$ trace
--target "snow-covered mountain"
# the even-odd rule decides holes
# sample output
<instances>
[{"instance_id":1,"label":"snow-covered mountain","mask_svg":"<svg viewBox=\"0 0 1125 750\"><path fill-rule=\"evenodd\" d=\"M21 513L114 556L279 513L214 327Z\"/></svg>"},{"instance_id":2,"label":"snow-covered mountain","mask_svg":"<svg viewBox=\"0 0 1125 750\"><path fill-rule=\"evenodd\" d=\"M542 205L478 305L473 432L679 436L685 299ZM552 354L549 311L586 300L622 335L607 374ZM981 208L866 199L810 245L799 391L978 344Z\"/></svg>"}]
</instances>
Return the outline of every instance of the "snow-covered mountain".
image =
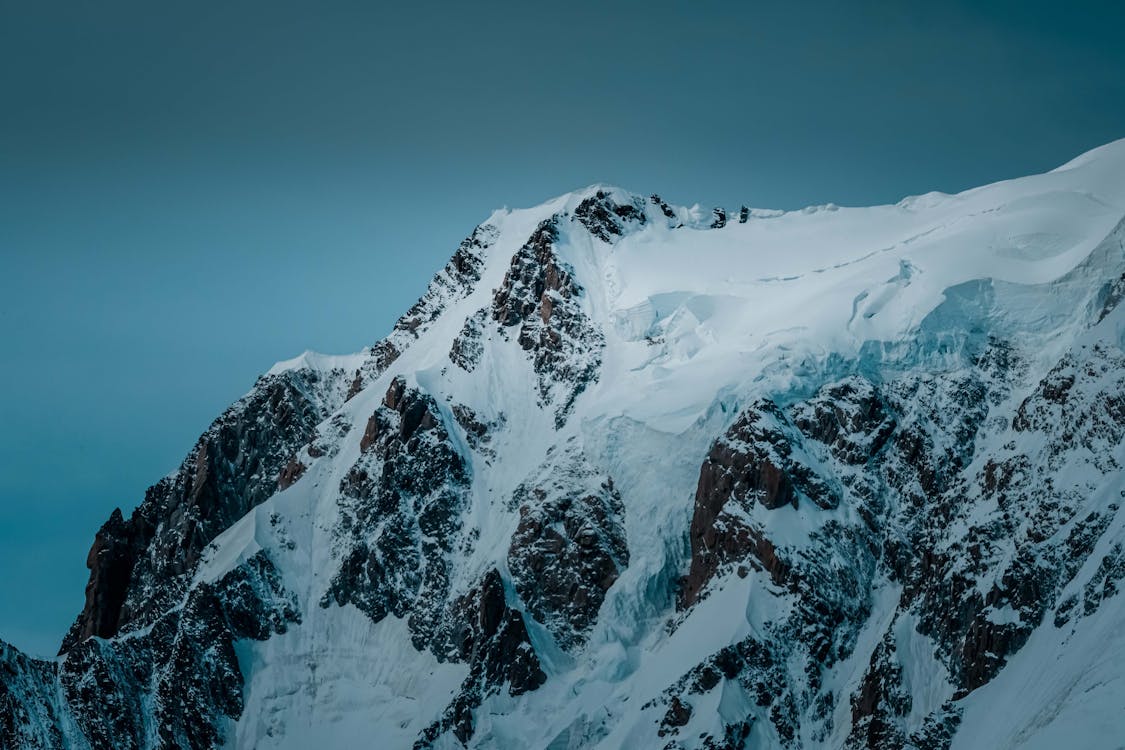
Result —
<instances>
[{"instance_id":1,"label":"snow-covered mountain","mask_svg":"<svg viewBox=\"0 0 1125 750\"><path fill-rule=\"evenodd\" d=\"M1042 175L871 208L816 207L794 212L686 208L598 185L526 210L500 210L475 229L387 338L355 356L304 355L273 367L201 437L179 470L155 484L129 519L115 510L90 549L86 603L55 660L36 660L0 645L0 746L15 748L669 748L1118 748L1125 734L1125 486L1125 140L1117 141Z\"/></svg>"}]
</instances>

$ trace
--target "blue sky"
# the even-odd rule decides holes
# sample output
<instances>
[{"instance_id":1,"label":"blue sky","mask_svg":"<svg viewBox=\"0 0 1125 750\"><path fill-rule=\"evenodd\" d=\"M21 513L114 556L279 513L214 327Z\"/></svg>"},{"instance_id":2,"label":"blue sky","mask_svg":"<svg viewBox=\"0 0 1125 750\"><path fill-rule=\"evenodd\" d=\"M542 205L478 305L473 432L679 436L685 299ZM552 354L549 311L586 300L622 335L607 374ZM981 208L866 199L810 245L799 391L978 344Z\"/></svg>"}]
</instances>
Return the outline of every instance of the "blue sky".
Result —
<instances>
[{"instance_id":1,"label":"blue sky","mask_svg":"<svg viewBox=\"0 0 1125 750\"><path fill-rule=\"evenodd\" d=\"M82 602L86 554L95 531L116 505L129 512L152 482L176 467L199 433L271 363L307 350L354 351L380 338L467 233L495 207L529 205L600 180L688 204L793 208L815 203L871 204L931 190L950 191L1051 168L1092 147L1125 136L1125 11L1120 3L950 2L906 9L879 2L737 3L697 2L529 3L52 2L0 2L0 546L0 637L36 653L52 653Z\"/></svg>"}]
</instances>

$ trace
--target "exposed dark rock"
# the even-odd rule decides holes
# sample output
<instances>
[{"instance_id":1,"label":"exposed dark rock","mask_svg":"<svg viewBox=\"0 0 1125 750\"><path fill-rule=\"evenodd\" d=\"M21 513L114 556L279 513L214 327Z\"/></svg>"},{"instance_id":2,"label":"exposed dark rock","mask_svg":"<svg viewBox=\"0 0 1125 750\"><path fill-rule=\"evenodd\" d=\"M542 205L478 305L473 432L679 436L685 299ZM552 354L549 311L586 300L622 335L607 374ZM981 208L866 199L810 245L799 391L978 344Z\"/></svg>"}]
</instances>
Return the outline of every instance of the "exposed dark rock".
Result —
<instances>
[{"instance_id":1,"label":"exposed dark rock","mask_svg":"<svg viewBox=\"0 0 1125 750\"><path fill-rule=\"evenodd\" d=\"M658 206L665 217L669 219L675 219L676 215L671 208L659 195L653 194L649 199L652 204Z\"/></svg>"},{"instance_id":2,"label":"exposed dark rock","mask_svg":"<svg viewBox=\"0 0 1125 750\"><path fill-rule=\"evenodd\" d=\"M483 354L482 338L488 315L488 308L482 308L473 315L466 319L461 331L451 346L450 359L455 365L468 372L472 372L479 362Z\"/></svg>"},{"instance_id":3,"label":"exposed dark rock","mask_svg":"<svg viewBox=\"0 0 1125 750\"><path fill-rule=\"evenodd\" d=\"M771 647L752 638L748 638L720 650L684 675L664 691L661 696L643 707L667 706L660 722L659 736L675 735L690 719L692 711L685 696L702 695L717 689L724 680L738 685L770 721L782 741L788 744L796 737L797 709L786 682L784 665L775 660ZM722 737L712 737L704 742L704 746L721 748L742 747L756 716L752 714L743 722L727 726Z\"/></svg>"},{"instance_id":4,"label":"exposed dark rock","mask_svg":"<svg viewBox=\"0 0 1125 750\"><path fill-rule=\"evenodd\" d=\"M986 460L971 480L973 489L943 480L968 466L974 439L958 439L963 451L900 452L904 442L897 439L890 455L893 487L922 489L915 498L904 492L911 515L907 522L914 563L892 567L904 578L904 604L920 613L919 630L933 639L955 678L961 697L992 679L1053 608L1055 625L1062 627L1075 615L1077 600L1072 598L1056 606L1058 594L1092 552L1108 521L1098 513L1073 522L1082 493L1055 488L1044 472L1067 461L1077 451L1088 451L1092 470L1117 471L1115 462L1095 447L1120 438L1125 421L1115 398L1122 381L1115 368L1120 356L1096 345L1079 356L1071 352L1021 401L1011 428L1010 457ZM1000 404L1000 399L982 395L954 409L946 402L941 419L958 414L970 415L958 425L940 427L950 435L962 429L979 430L985 421L971 404ZM992 502L997 510L970 525L952 547L947 537L949 523L976 503ZM998 380L982 366L989 388L1004 392L1014 384ZM1034 456L1013 451L1024 440L1037 451ZM1010 616L997 619L993 612L1006 611ZM982 596L982 581L993 581Z\"/></svg>"},{"instance_id":5,"label":"exposed dark rock","mask_svg":"<svg viewBox=\"0 0 1125 750\"><path fill-rule=\"evenodd\" d=\"M296 483L304 473L308 467L295 456L283 467L278 479L278 490L284 490Z\"/></svg>"},{"instance_id":6,"label":"exposed dark rock","mask_svg":"<svg viewBox=\"0 0 1125 750\"><path fill-rule=\"evenodd\" d=\"M476 447L489 441L490 436L488 426L479 420L474 410L467 406L458 403L452 407L454 418L464 431L472 446Z\"/></svg>"},{"instance_id":7,"label":"exposed dark rock","mask_svg":"<svg viewBox=\"0 0 1125 750\"><path fill-rule=\"evenodd\" d=\"M709 734L704 734L702 746L704 750L746 750L749 736L753 725L753 721L741 721L725 725L722 737L715 737Z\"/></svg>"},{"instance_id":8,"label":"exposed dark rock","mask_svg":"<svg viewBox=\"0 0 1125 750\"><path fill-rule=\"evenodd\" d=\"M503 414L498 415L495 419L487 423L481 420L478 414L468 406L461 404L454 404L451 410L456 421L464 432L465 438L470 447L487 457L492 457L494 453L490 445L495 432L503 428L505 423L505 419Z\"/></svg>"},{"instance_id":9,"label":"exposed dark rock","mask_svg":"<svg viewBox=\"0 0 1125 750\"><path fill-rule=\"evenodd\" d=\"M642 225L646 223L646 217L642 205L638 206L631 203L617 204L610 195L604 191L598 190L595 195L585 199L575 208L574 217L585 226L591 234L606 242L613 242L615 238L623 235L630 224Z\"/></svg>"},{"instance_id":10,"label":"exposed dark rock","mask_svg":"<svg viewBox=\"0 0 1125 750\"><path fill-rule=\"evenodd\" d=\"M92 636L109 637L117 632L118 620L139 550L133 538L132 529L124 520L120 509L115 509L108 520L97 533L85 564L91 572L86 589L86 602L79 631L72 636L79 640Z\"/></svg>"},{"instance_id":11,"label":"exposed dark rock","mask_svg":"<svg viewBox=\"0 0 1125 750\"><path fill-rule=\"evenodd\" d=\"M65 746L65 736L61 727L63 707L59 705L57 670L55 662L28 657L0 640L0 748L40 748L44 750L62 750Z\"/></svg>"},{"instance_id":12,"label":"exposed dark rock","mask_svg":"<svg viewBox=\"0 0 1125 750\"><path fill-rule=\"evenodd\" d=\"M911 695L904 690L902 682L902 667L897 663L894 637L888 632L872 653L868 668L863 678L859 691L852 696L852 728L848 738L848 748L880 748L903 747L906 739L902 726L902 718L909 714L912 704Z\"/></svg>"},{"instance_id":13,"label":"exposed dark rock","mask_svg":"<svg viewBox=\"0 0 1125 750\"><path fill-rule=\"evenodd\" d=\"M86 604L63 643L60 654L90 636L109 637L121 631L149 625L179 601L203 550L215 537L278 489L278 480L296 452L316 436L316 426L344 400L345 373L297 369L259 378L252 391L216 420L198 442L179 470L150 488L127 522L117 510L97 534L87 562L91 571Z\"/></svg>"},{"instance_id":14,"label":"exposed dark rock","mask_svg":"<svg viewBox=\"0 0 1125 750\"><path fill-rule=\"evenodd\" d=\"M912 733L908 739L908 746L914 750L949 750L955 733L960 723L961 717L961 710L951 702L946 702L940 709L926 716L920 729Z\"/></svg>"},{"instance_id":15,"label":"exposed dark rock","mask_svg":"<svg viewBox=\"0 0 1125 750\"><path fill-rule=\"evenodd\" d=\"M499 572L492 568L469 593L453 601L434 639L434 652L438 657L468 663L471 668L459 691L440 719L425 729L414 746L416 750L432 747L434 742L449 731L464 745L474 734L473 712L487 696L497 694L506 684L508 695L517 696L539 688L547 680L530 641L520 613L508 607L505 599L503 582Z\"/></svg>"},{"instance_id":16,"label":"exposed dark rock","mask_svg":"<svg viewBox=\"0 0 1125 750\"><path fill-rule=\"evenodd\" d=\"M470 236L463 241L446 265L434 278L421 298L396 322L395 329L407 331L417 334L439 317L450 300L462 298L468 294L479 279L483 261L482 253L496 238L496 230L488 224L477 227Z\"/></svg>"},{"instance_id":17,"label":"exposed dark rock","mask_svg":"<svg viewBox=\"0 0 1125 750\"><path fill-rule=\"evenodd\" d=\"M1103 601L1116 595L1120 592L1120 586L1125 577L1125 548L1120 544L1114 544L1107 554L1103 556L1095 573L1085 585L1083 589L1083 616L1089 616L1095 613Z\"/></svg>"},{"instance_id":18,"label":"exposed dark rock","mask_svg":"<svg viewBox=\"0 0 1125 750\"><path fill-rule=\"evenodd\" d=\"M527 242L516 254L500 288L494 294L491 317L506 327L512 327L535 315L547 290L569 296L580 294L580 288L570 277L569 271L561 265L554 252L553 244L559 240L558 226L559 218L555 216L540 223Z\"/></svg>"},{"instance_id":19,"label":"exposed dark rock","mask_svg":"<svg viewBox=\"0 0 1125 750\"><path fill-rule=\"evenodd\" d=\"M669 729L685 726L690 720L692 713L692 709L690 704L683 702L679 696L675 696L671 700L667 711L661 723L661 729L657 735L664 736Z\"/></svg>"},{"instance_id":20,"label":"exposed dark rock","mask_svg":"<svg viewBox=\"0 0 1125 750\"><path fill-rule=\"evenodd\" d=\"M952 676L951 692L956 699L989 682L1051 611L1059 628L1115 592L1121 576L1112 551L1083 589L1056 607L1058 593L1093 553L1111 515L1100 512L1074 518L1083 494L1053 486L1043 473L1080 451L1092 468L1108 473L1117 469L1110 453L1097 447L1120 443L1124 421L1114 395L1123 391L1118 354L1099 346L1068 356L1021 401L1013 424L992 418L991 411L1012 403L1027 368L1004 342L992 340L970 368L943 378L908 375L878 387L857 376L831 383L783 411L770 401L753 403L713 445L701 470L690 534L691 566L680 588L680 606L690 608L720 574L757 572L795 598L789 616L772 624L772 661L806 665L802 682L787 676L774 694L810 702L821 726L808 736L827 739L832 726L831 694L819 692L822 671L851 654L871 609L867 593L880 569L903 586L898 612L910 614ZM960 719L952 703L926 717L921 729L908 734L903 719L911 705L889 632L869 658L867 674L851 700L850 747L948 748ZM813 505L827 510L845 502L857 511L854 523L828 519L810 533L810 544L794 554L779 550L756 517L820 496L835 499ZM1011 434L1005 450L974 464L978 437L986 431ZM696 672L697 689L712 689L722 674L712 660ZM1033 455L1018 449L1027 431L1039 433L1026 440Z\"/></svg>"},{"instance_id":21,"label":"exposed dark rock","mask_svg":"<svg viewBox=\"0 0 1125 750\"><path fill-rule=\"evenodd\" d=\"M283 588L274 565L261 551L214 583L196 583L181 607L163 614L148 630L128 638L111 640L87 639L75 644L60 663L57 688L65 697L82 737L96 750L124 748L222 748L230 721L241 715L243 678L234 647L235 640L245 638L261 640L286 631L290 623L300 622L296 598ZM144 701L151 691L151 704Z\"/></svg>"},{"instance_id":22,"label":"exposed dark rock","mask_svg":"<svg viewBox=\"0 0 1125 750\"><path fill-rule=\"evenodd\" d=\"M401 356L403 349L400 348L403 339L407 337L401 334L416 334L417 330L405 329L401 332L396 329L391 336L378 342L371 347L363 364L356 370L350 383L346 396L349 400L359 393L371 382L384 372Z\"/></svg>"},{"instance_id":23,"label":"exposed dark rock","mask_svg":"<svg viewBox=\"0 0 1125 750\"><path fill-rule=\"evenodd\" d=\"M691 548L691 567L682 584L680 603L682 607L690 606L721 567L752 558L780 585L786 578L789 566L779 557L777 548L749 521L755 504L771 511L786 506L797 507L800 497L808 498L821 507L834 508L840 500L830 484L813 473L806 464L800 436L780 409L772 401L762 400L749 407L722 437L714 443L700 470L689 537Z\"/></svg>"},{"instance_id":24,"label":"exposed dark rock","mask_svg":"<svg viewBox=\"0 0 1125 750\"><path fill-rule=\"evenodd\" d=\"M322 605L352 603L377 622L389 614L407 618L416 645L421 649L429 642L448 595L448 559L461 529L461 515L466 499L469 477L467 463L454 446L435 400L398 378L391 382L380 407L370 417L361 442L361 456L341 482L341 510L345 520L341 530L350 541Z\"/></svg>"},{"instance_id":25,"label":"exposed dark rock","mask_svg":"<svg viewBox=\"0 0 1125 750\"><path fill-rule=\"evenodd\" d=\"M516 589L531 615L544 624L562 648L570 650L581 646L595 620L606 593L628 564L629 556L624 529L624 507L611 479L598 473L579 451L548 461L537 476L517 489L514 501L519 504L520 521L508 551L508 562Z\"/></svg>"},{"instance_id":26,"label":"exposed dark rock","mask_svg":"<svg viewBox=\"0 0 1125 750\"><path fill-rule=\"evenodd\" d=\"M597 378L605 338L578 304L584 291L574 278L572 270L560 261L553 248L557 241L559 216L555 216L541 223L524 246L514 255L511 265L493 299L491 317L507 329L519 325L518 340L522 348L530 352L538 380L540 405L555 405L556 428L564 424L579 394Z\"/></svg>"},{"instance_id":27,"label":"exposed dark rock","mask_svg":"<svg viewBox=\"0 0 1125 750\"><path fill-rule=\"evenodd\" d=\"M895 421L880 398L874 386L867 380L859 377L852 377L825 387L818 392L814 398L795 407L793 411L793 422L804 435L828 447L836 459L848 464L863 465L877 455L894 430Z\"/></svg>"}]
</instances>

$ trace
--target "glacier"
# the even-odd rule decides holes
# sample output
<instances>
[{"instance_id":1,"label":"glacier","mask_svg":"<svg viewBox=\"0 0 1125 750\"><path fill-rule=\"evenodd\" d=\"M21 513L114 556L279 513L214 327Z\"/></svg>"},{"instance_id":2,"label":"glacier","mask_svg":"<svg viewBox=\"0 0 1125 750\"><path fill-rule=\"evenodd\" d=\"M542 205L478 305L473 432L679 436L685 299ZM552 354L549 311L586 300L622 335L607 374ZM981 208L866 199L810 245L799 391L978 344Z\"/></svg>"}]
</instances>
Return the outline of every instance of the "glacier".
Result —
<instances>
[{"instance_id":1,"label":"glacier","mask_svg":"<svg viewBox=\"0 0 1125 750\"><path fill-rule=\"evenodd\" d=\"M1125 139L1094 150L1052 171L948 195L935 192L872 208L821 206L795 211L687 207L597 184L530 209L494 211L462 244L388 336L356 355L303 354L273 367L202 436L182 466L153 486L129 518L116 510L91 548L86 604L54 660L34 659L0 645L0 746L16 748L220 747L539 748L988 748L1119 747L1125 728L1125 518L1125 306Z\"/></svg>"}]
</instances>

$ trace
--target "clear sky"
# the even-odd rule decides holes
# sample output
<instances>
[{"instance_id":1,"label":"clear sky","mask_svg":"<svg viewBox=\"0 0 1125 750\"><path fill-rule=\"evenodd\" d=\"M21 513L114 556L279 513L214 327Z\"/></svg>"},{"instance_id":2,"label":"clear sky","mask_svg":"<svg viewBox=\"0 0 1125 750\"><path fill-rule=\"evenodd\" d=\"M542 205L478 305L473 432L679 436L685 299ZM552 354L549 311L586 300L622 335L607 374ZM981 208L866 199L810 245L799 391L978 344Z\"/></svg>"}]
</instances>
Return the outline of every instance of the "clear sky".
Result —
<instances>
[{"instance_id":1,"label":"clear sky","mask_svg":"<svg viewBox=\"0 0 1125 750\"><path fill-rule=\"evenodd\" d=\"M496 207L530 205L599 180L687 204L794 208L816 203L871 204L937 189L949 192L1054 167L1085 150L1125 135L1125 4L1116 2L583 2L147 2L0 2L0 637L35 653L52 653L83 600L85 557L95 531L116 505L131 511L148 485L176 467L204 427L273 363L309 348L331 352L355 351L381 337L468 232Z\"/></svg>"}]
</instances>

